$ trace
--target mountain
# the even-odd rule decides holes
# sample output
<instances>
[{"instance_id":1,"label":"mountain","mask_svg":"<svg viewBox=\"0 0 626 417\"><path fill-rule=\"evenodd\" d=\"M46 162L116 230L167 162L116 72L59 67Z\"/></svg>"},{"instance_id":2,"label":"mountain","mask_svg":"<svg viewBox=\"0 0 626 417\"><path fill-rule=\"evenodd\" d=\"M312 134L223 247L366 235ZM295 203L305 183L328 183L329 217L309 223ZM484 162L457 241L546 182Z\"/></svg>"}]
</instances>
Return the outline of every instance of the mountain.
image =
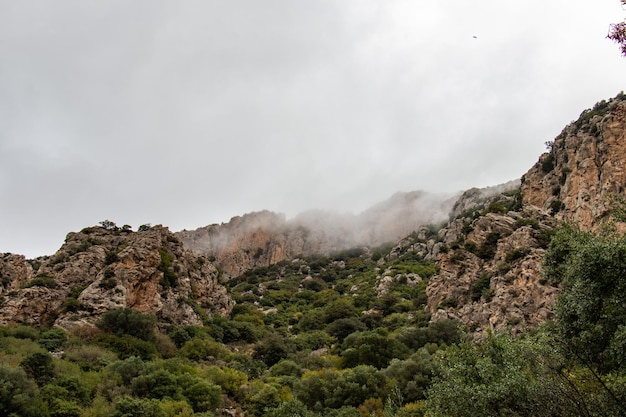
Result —
<instances>
[{"instance_id":1,"label":"mountain","mask_svg":"<svg viewBox=\"0 0 626 417\"><path fill-rule=\"evenodd\" d=\"M201 325L214 315L229 316L234 307L240 312L252 309L268 314L284 303L286 312L293 296L320 297L315 303L327 303L326 295L359 299L359 314L366 322L381 312L416 315L437 322L446 319L459 319L475 337L481 337L488 330L510 328L517 332L550 319L558 287L543 276L542 260L554 229L565 222L575 222L583 230L594 230L608 224L613 201L624 197L626 157L626 96L621 94L586 111L549 144L549 149L520 180L484 189L470 189L456 196L436 195L421 192L399 193L356 216L315 210L290 219L281 214L264 211L233 217L228 223L173 233L163 226L141 227L137 232L107 222L67 235L66 241L55 255L30 260L7 252L0 257L0 324L56 325L67 329L81 325L93 325L105 311L126 306L157 317L159 325ZM303 317L299 312L284 319L297 325ZM412 293L415 299L403 299L403 293ZM392 299L387 290L394 287Z\"/></svg>"},{"instance_id":2,"label":"mountain","mask_svg":"<svg viewBox=\"0 0 626 417\"><path fill-rule=\"evenodd\" d=\"M0 324L21 323L34 325L53 324L69 329L78 325L93 324L102 313L115 308L130 307L142 312L156 315L160 323L202 325L202 316L214 313L227 315L233 307L225 288L219 282L219 272L211 263L183 248L182 242L166 228L161 226L145 227L136 232L120 228L109 222L103 222L104 226L88 227L77 233L69 233L63 245L53 256L27 260L21 255L5 254L0 257L0 293L2 300L0 307Z\"/></svg>"},{"instance_id":3,"label":"mountain","mask_svg":"<svg viewBox=\"0 0 626 417\"><path fill-rule=\"evenodd\" d=\"M215 224L189 231L183 231L176 233L186 247L197 253L213 259L224 269L226 277L235 277L252 268L267 266L296 257L318 254L325 255L358 246L374 246L397 241L423 225L439 223L446 221L456 199L455 196L414 191L406 193L397 193L387 200L377 204L357 215L317 210L305 212L288 221L284 215L266 211L256 212L233 218L226 224Z\"/></svg>"},{"instance_id":4,"label":"mountain","mask_svg":"<svg viewBox=\"0 0 626 417\"><path fill-rule=\"evenodd\" d=\"M597 229L611 220L610 211L615 199L623 198L626 181L626 96L622 93L613 99L596 104L593 108L582 112L579 119L569 124L553 142L548 142L549 149L522 178L518 195L504 193L482 201L475 199L476 191L467 191L457 202L450 221L438 234L438 241L428 255L436 259L439 273L430 279L427 290L429 311L434 321L446 318L456 318L465 323L469 331L482 336L487 329L511 328L517 331L545 321L552 316L552 309L558 288L545 279L542 268L543 257L554 228L565 222L574 223L583 230ZM617 222L615 226L625 231L624 225Z\"/></svg>"}]
</instances>

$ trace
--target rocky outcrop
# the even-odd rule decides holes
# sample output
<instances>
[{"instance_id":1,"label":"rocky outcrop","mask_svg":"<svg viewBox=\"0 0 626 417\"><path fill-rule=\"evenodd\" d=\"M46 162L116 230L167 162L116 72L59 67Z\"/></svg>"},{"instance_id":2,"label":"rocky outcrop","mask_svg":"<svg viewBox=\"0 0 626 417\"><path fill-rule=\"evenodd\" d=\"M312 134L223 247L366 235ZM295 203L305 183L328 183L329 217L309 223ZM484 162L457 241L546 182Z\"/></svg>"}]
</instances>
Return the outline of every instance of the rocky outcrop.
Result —
<instances>
[{"instance_id":1,"label":"rocky outcrop","mask_svg":"<svg viewBox=\"0 0 626 417\"><path fill-rule=\"evenodd\" d=\"M463 322L475 337L483 337L488 329L501 330L507 328L517 331L544 322L551 317L554 302L558 289L544 279L542 268L543 257L553 228L564 222L573 222L583 229L592 231L608 221L612 202L615 196L623 198L626 181L626 96L621 94L607 102L600 102L592 109L584 111L578 120L572 123L552 142L547 142L550 150L524 175L518 193L510 191L500 194L486 193L475 189L466 191L455 204L449 224L439 232L437 241L431 241L426 256L436 260L439 271L437 275L431 278L427 288L428 308L433 320L456 318Z\"/></svg>"},{"instance_id":2,"label":"rocky outcrop","mask_svg":"<svg viewBox=\"0 0 626 417\"><path fill-rule=\"evenodd\" d=\"M537 162L522 179L522 194L524 203L536 206L552 213L558 220L577 223L581 229L592 230L607 221L613 195L623 196L626 183L626 95L620 94L616 98L598 103L591 109L584 111L578 120L568 125L554 141L548 143L550 151L542 155Z\"/></svg>"},{"instance_id":3,"label":"rocky outcrop","mask_svg":"<svg viewBox=\"0 0 626 417\"><path fill-rule=\"evenodd\" d=\"M430 279L427 289L428 305L433 320L452 318L462 321L473 335L482 336L487 329L500 330L507 328L517 331L542 323L552 316L552 307L558 290L543 279L541 266L550 231L556 224L553 218L530 206L521 210L502 213L487 213L474 219L459 217L439 233L444 247L437 256L438 274Z\"/></svg>"},{"instance_id":4,"label":"rocky outcrop","mask_svg":"<svg viewBox=\"0 0 626 417\"><path fill-rule=\"evenodd\" d=\"M16 323L57 325L65 328L94 323L103 312L116 308L128 307L156 315L160 324L202 325L202 317L212 314L228 314L233 304L220 282L218 270L207 260L184 249L182 244L166 227L156 226L136 232L107 225L107 227L89 227L78 233L69 233L64 244L54 256L28 261L17 255L5 255L0 260L3 302L0 306L0 324Z\"/></svg>"},{"instance_id":5,"label":"rocky outcrop","mask_svg":"<svg viewBox=\"0 0 626 417\"><path fill-rule=\"evenodd\" d=\"M252 213L232 218L229 223L219 225L215 224L189 231L183 231L176 233L188 249L215 260L224 270L226 277L235 277L252 268L270 265L299 256L307 256L315 254L328 254L357 246L376 246L384 243L396 241L425 224L440 223L446 220L455 199L447 195L434 195L422 192L396 193L386 201L378 204L358 215L342 214L325 211L308 211L288 221L284 215L266 211Z\"/></svg>"}]
</instances>

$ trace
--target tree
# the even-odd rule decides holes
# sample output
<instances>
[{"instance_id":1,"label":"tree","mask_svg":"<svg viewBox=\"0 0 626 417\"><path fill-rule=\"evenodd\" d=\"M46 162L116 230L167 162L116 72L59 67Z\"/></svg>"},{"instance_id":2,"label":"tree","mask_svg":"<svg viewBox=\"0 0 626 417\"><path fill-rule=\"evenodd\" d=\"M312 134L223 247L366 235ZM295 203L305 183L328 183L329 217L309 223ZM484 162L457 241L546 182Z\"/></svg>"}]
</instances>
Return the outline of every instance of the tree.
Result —
<instances>
[{"instance_id":1,"label":"tree","mask_svg":"<svg viewBox=\"0 0 626 417\"><path fill-rule=\"evenodd\" d=\"M619 23L613 24L610 27L607 37L620 45L621 49L622 55L626 56L626 21L624 21ZM621 0L622 4L626 6L626 0Z\"/></svg>"},{"instance_id":2,"label":"tree","mask_svg":"<svg viewBox=\"0 0 626 417\"><path fill-rule=\"evenodd\" d=\"M426 417L454 416L459 417L530 416L543 416L548 417L590 415L582 412L579 407L580 399L577 392L559 372L563 365L551 344L542 337L518 339L508 335L489 336L482 344L467 344L449 347L442 360L438 376L428 393Z\"/></svg>"},{"instance_id":3,"label":"tree","mask_svg":"<svg viewBox=\"0 0 626 417\"><path fill-rule=\"evenodd\" d=\"M269 367L270 367L277 363L282 359L285 359L294 346L287 338L275 333L270 333L254 347L253 358L262 361Z\"/></svg>"},{"instance_id":4,"label":"tree","mask_svg":"<svg viewBox=\"0 0 626 417\"><path fill-rule=\"evenodd\" d=\"M28 375L36 380L37 384L41 386L51 381L55 374L55 371L52 357L49 353L36 352L23 359L20 365Z\"/></svg>"},{"instance_id":5,"label":"tree","mask_svg":"<svg viewBox=\"0 0 626 417\"><path fill-rule=\"evenodd\" d=\"M571 227L567 227L558 231L550 245L546 257L545 267L548 279L561 283L561 293L556 303L557 331L561 340L579 359L603 372L618 371L626 371L626 361L623 354L626 344L626 237L610 233L597 235L579 231Z\"/></svg>"},{"instance_id":6,"label":"tree","mask_svg":"<svg viewBox=\"0 0 626 417\"><path fill-rule=\"evenodd\" d=\"M125 335L130 335L146 341L155 341L154 328L156 321L156 317L152 315L142 313L131 308L119 308L110 310L103 314L97 324L97 327L106 332L120 336Z\"/></svg>"},{"instance_id":7,"label":"tree","mask_svg":"<svg viewBox=\"0 0 626 417\"><path fill-rule=\"evenodd\" d=\"M114 231L119 229L116 224L116 223L107 219L107 220L102 221L99 223L101 226L103 228L107 230L112 230Z\"/></svg>"},{"instance_id":8,"label":"tree","mask_svg":"<svg viewBox=\"0 0 626 417\"><path fill-rule=\"evenodd\" d=\"M268 409L264 415L267 417L314 417L315 415L307 409L305 405L301 402L297 400L291 400L282 403L276 407Z\"/></svg>"},{"instance_id":9,"label":"tree","mask_svg":"<svg viewBox=\"0 0 626 417\"><path fill-rule=\"evenodd\" d=\"M31 380L27 376L23 369L19 368L11 368L0 364L0 415L7 416L16 416L31 417L42 416L43 405L39 397L36 384Z\"/></svg>"},{"instance_id":10,"label":"tree","mask_svg":"<svg viewBox=\"0 0 626 417\"><path fill-rule=\"evenodd\" d=\"M370 365L379 369L386 368L393 358L398 358L403 359L408 356L409 352L406 346L394 338L389 338L374 331L370 332L360 332L354 333L347 337L343 344L343 350L341 354L343 361L343 366L346 368L354 367L358 365Z\"/></svg>"}]
</instances>

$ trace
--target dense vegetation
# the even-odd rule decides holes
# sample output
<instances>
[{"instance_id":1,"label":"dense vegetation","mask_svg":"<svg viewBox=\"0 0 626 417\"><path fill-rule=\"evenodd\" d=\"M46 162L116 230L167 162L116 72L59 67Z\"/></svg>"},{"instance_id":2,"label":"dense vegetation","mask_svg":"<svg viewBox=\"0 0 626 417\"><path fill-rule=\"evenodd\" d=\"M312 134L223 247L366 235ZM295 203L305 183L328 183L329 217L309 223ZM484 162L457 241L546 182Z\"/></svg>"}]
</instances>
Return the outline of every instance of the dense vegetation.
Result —
<instances>
[{"instance_id":1,"label":"dense vegetation","mask_svg":"<svg viewBox=\"0 0 626 417\"><path fill-rule=\"evenodd\" d=\"M327 257L300 259L250 271L227 283L236 304L229 318L205 316L204 326L173 326L158 329L156 318L131 309L112 310L102 315L95 328L70 331L19 326L1 328L0 336L0 415L33 416L201 416L219 415L239 409L251 416L274 415L293 415L294 410L308 414L351 416L382 412L387 400L407 409L406 415L420 415L426 392L435 374L435 359L441 349L460 341L461 335L458 323L450 321L429 324L425 290L429 278L436 273L435 264L405 249L396 250L390 255L391 245L373 249L356 248ZM162 254L163 285L168 286L169 259ZM418 242L414 235L408 243Z\"/></svg>"},{"instance_id":2,"label":"dense vegetation","mask_svg":"<svg viewBox=\"0 0 626 417\"><path fill-rule=\"evenodd\" d=\"M551 241L545 262L546 279L562 286L555 322L523 336L491 335L479 343L466 339L456 321L428 322L425 289L429 278L436 273L435 264L406 249L419 240L414 236L404 248L353 249L327 257L301 259L252 270L227 283L237 303L230 318L206 317L204 325L157 328L155 318L130 309L112 310L102 316L95 329L69 331L18 326L0 328L0 416L216 416L244 410L248 416L284 417L289 416L398 416L625 416L626 287L626 238L610 231L595 235L564 226ZM169 270L167 259L163 258L163 270Z\"/></svg>"}]
</instances>

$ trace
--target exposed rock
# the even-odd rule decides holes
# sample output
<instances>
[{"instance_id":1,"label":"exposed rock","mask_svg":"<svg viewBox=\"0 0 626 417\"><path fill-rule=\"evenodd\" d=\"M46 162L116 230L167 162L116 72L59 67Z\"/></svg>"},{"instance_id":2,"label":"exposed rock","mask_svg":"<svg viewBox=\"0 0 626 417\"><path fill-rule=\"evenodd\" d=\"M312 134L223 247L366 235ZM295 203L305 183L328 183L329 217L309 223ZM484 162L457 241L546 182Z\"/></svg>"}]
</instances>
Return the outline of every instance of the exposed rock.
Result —
<instances>
[{"instance_id":1,"label":"exposed rock","mask_svg":"<svg viewBox=\"0 0 626 417\"><path fill-rule=\"evenodd\" d=\"M9 293L16 291L24 284L29 281L33 271L31 264L27 261L23 255L19 255L8 253L6 253L0 256L0 295L5 296Z\"/></svg>"},{"instance_id":2,"label":"exposed rock","mask_svg":"<svg viewBox=\"0 0 626 417\"><path fill-rule=\"evenodd\" d=\"M457 245L437 257L438 274L430 279L427 289L428 305L433 321L445 318L455 318L466 324L470 332L480 337L488 329L502 330L509 327L516 331L544 322L552 316L552 309L557 289L545 283L542 277L541 265L545 249L541 234L555 225L554 221L541 215L531 207L520 212L510 212L504 215L491 213L476 219L463 229L467 232L457 234Z\"/></svg>"},{"instance_id":3,"label":"exposed rock","mask_svg":"<svg viewBox=\"0 0 626 417\"><path fill-rule=\"evenodd\" d=\"M477 337L484 336L487 329L501 330L507 328L517 331L542 323L550 318L558 289L546 283L543 277L542 262L551 229L565 221L577 223L581 229L595 229L608 220L612 196L623 197L626 180L626 96L621 94L614 99L599 103L593 109L583 112L578 120L566 127L551 145L551 151L543 155L522 179L519 195L510 190L503 194L483 193L479 190L469 190L456 202L448 225L438 232L438 242L428 242L429 258L437 260L438 274L430 279L427 289L428 305L433 320L455 318L465 323L472 334Z\"/></svg>"},{"instance_id":4,"label":"exposed rock","mask_svg":"<svg viewBox=\"0 0 626 417\"><path fill-rule=\"evenodd\" d=\"M232 218L229 223L218 225L214 224L191 231L182 231L177 233L188 249L216 260L223 267L226 277L235 277L254 267L267 266L297 257L318 254L328 255L333 252L364 245L375 246L400 239L425 224L440 223L446 220L455 199L445 195L434 195L422 192L396 193L386 201L378 204L358 215L342 214L323 211L308 211L288 221L284 215L266 211L252 213Z\"/></svg>"},{"instance_id":5,"label":"exposed rock","mask_svg":"<svg viewBox=\"0 0 626 417\"><path fill-rule=\"evenodd\" d=\"M592 230L607 221L612 195L623 195L626 182L626 96L621 94L616 98L598 103L593 109L583 112L580 118L566 127L551 145L551 150L540 157L538 162L523 176L522 191L524 203L534 205L552 213L560 221L576 222L582 230Z\"/></svg>"},{"instance_id":6,"label":"exposed rock","mask_svg":"<svg viewBox=\"0 0 626 417\"><path fill-rule=\"evenodd\" d=\"M183 249L182 243L165 227L155 226L139 232L116 228L94 227L87 228L78 233L69 233L64 244L55 255L41 260L36 272L22 257L14 255L4 256L0 262L3 280L6 284L3 288L4 302L0 307L0 324L21 323L36 325L55 324L65 328L94 323L102 313L115 308L130 307L146 313L155 314L161 324L174 323L182 325L202 324L202 314L229 314L232 304L224 288L218 281L219 272L209 261Z\"/></svg>"}]
</instances>

